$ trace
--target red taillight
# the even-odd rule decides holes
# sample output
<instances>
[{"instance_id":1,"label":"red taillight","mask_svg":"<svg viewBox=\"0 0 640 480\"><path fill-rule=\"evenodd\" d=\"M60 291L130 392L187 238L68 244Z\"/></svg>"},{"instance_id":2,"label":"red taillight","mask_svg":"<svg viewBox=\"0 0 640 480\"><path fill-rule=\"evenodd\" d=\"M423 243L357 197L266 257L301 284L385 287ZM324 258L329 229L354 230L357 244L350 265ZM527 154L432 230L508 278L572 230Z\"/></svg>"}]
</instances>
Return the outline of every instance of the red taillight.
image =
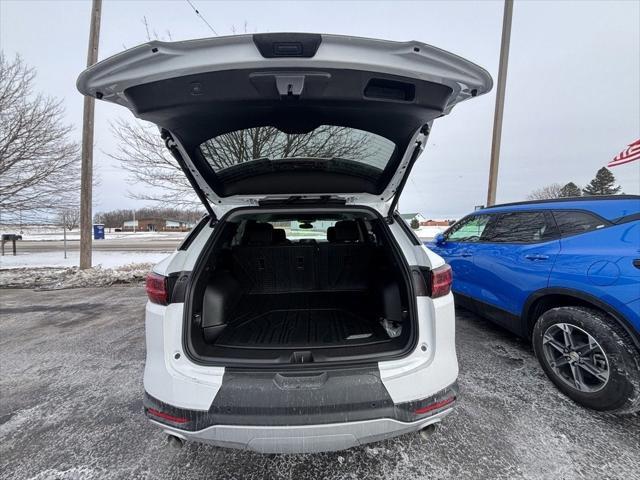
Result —
<instances>
[{"instance_id":1,"label":"red taillight","mask_svg":"<svg viewBox=\"0 0 640 480\"><path fill-rule=\"evenodd\" d=\"M148 408L147 413L152 416L156 417L175 423L186 423L189 421L187 418L174 416L157 410L152 408Z\"/></svg>"},{"instance_id":2,"label":"red taillight","mask_svg":"<svg viewBox=\"0 0 640 480\"><path fill-rule=\"evenodd\" d=\"M452 268L448 265L444 265L431 271L431 297L435 298L447 295L451 291L452 279Z\"/></svg>"},{"instance_id":3,"label":"red taillight","mask_svg":"<svg viewBox=\"0 0 640 480\"><path fill-rule=\"evenodd\" d=\"M145 287L149 300L154 303L163 305L167 305L168 301L166 277L152 272L147 275L146 280Z\"/></svg>"},{"instance_id":4,"label":"red taillight","mask_svg":"<svg viewBox=\"0 0 640 480\"><path fill-rule=\"evenodd\" d=\"M420 408L415 410L414 414L418 415L425 414L434 410L442 408L453 403L456 399L455 396L431 404Z\"/></svg>"}]
</instances>

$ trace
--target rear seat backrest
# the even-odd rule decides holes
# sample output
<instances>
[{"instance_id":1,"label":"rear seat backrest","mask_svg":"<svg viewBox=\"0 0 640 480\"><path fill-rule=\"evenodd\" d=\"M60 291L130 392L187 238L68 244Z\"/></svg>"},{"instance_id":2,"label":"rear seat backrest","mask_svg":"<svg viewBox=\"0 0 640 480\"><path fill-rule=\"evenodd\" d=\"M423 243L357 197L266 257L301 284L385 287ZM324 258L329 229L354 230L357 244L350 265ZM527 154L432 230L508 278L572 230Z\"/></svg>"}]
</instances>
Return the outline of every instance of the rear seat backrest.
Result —
<instances>
[{"instance_id":1,"label":"rear seat backrest","mask_svg":"<svg viewBox=\"0 0 640 480\"><path fill-rule=\"evenodd\" d=\"M292 243L286 238L286 233L284 229L274 229L273 232L273 244L280 245L284 244L288 244Z\"/></svg>"},{"instance_id":2,"label":"rear seat backrest","mask_svg":"<svg viewBox=\"0 0 640 480\"><path fill-rule=\"evenodd\" d=\"M356 221L344 220L336 222L333 233L328 234L329 243L320 245L319 256L320 288L330 290L363 290L368 287L370 274L370 265L373 254L373 247L361 241L361 234Z\"/></svg>"},{"instance_id":3,"label":"rear seat backrest","mask_svg":"<svg viewBox=\"0 0 640 480\"><path fill-rule=\"evenodd\" d=\"M242 243L246 245L271 245L273 242L273 232L274 230L272 225L268 223L251 223L247 224Z\"/></svg>"},{"instance_id":4,"label":"rear seat backrest","mask_svg":"<svg viewBox=\"0 0 640 480\"><path fill-rule=\"evenodd\" d=\"M333 241L337 243L352 243L357 242L361 240L360 233L358 226L356 221L343 220L336 222L334 228Z\"/></svg>"},{"instance_id":5,"label":"rear seat backrest","mask_svg":"<svg viewBox=\"0 0 640 480\"><path fill-rule=\"evenodd\" d=\"M328 226L326 233L327 241L331 243L335 242L335 227L333 226L329 227Z\"/></svg>"},{"instance_id":6,"label":"rear seat backrest","mask_svg":"<svg viewBox=\"0 0 640 480\"><path fill-rule=\"evenodd\" d=\"M285 244L273 244L279 242L273 238L275 234L281 239L280 229L274 230L271 224L260 223L248 224L241 246L232 247L232 269L234 274L249 293L274 293L313 290L317 288L317 274L316 247L309 245Z\"/></svg>"},{"instance_id":7,"label":"rear seat backrest","mask_svg":"<svg viewBox=\"0 0 640 480\"><path fill-rule=\"evenodd\" d=\"M277 293L324 290L363 290L368 289L374 248L372 245L363 242L358 224L354 221L341 221L336 223L332 234L328 232L331 242L316 244L282 243L273 237L282 235L269 224L257 223L248 225L240 245L232 248L232 272L248 293Z\"/></svg>"}]
</instances>

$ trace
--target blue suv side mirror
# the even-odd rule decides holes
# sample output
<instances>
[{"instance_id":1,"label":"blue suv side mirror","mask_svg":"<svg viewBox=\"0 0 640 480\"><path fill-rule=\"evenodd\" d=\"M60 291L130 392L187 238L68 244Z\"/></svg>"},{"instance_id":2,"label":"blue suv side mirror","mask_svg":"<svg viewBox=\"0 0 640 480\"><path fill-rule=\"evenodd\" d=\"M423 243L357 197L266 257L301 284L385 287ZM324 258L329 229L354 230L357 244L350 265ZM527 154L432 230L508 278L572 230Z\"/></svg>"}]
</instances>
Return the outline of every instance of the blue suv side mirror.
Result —
<instances>
[{"instance_id":1,"label":"blue suv side mirror","mask_svg":"<svg viewBox=\"0 0 640 480\"><path fill-rule=\"evenodd\" d=\"M434 238L435 242L437 245L441 245L445 243L446 241L446 239L443 233L438 233Z\"/></svg>"}]
</instances>

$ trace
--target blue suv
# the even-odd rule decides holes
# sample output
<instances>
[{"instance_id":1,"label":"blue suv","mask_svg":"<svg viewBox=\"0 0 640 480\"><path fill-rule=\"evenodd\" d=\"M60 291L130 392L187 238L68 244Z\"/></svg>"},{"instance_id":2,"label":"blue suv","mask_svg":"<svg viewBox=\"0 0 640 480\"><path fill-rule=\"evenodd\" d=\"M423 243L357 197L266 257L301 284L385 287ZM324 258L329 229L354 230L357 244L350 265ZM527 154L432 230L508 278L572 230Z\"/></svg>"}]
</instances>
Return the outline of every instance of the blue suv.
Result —
<instances>
[{"instance_id":1,"label":"blue suv","mask_svg":"<svg viewBox=\"0 0 640 480\"><path fill-rule=\"evenodd\" d=\"M576 402L588 408L617 413L630 413L640 409L640 196L620 195L601 197L585 197L506 204L483 209L465 217L438 236L428 246L450 264L454 273L453 289L457 303L525 338L531 339L535 353L543 369L557 387Z\"/></svg>"}]
</instances>

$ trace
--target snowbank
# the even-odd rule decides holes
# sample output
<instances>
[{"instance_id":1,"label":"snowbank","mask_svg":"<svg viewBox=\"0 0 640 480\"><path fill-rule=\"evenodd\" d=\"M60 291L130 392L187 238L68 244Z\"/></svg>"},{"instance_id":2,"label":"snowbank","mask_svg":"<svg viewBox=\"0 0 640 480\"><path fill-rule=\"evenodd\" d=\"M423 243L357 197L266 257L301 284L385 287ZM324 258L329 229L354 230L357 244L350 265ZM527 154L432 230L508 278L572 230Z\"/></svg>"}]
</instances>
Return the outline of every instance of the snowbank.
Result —
<instances>
[{"instance_id":1,"label":"snowbank","mask_svg":"<svg viewBox=\"0 0 640 480\"><path fill-rule=\"evenodd\" d=\"M0 288L22 288L55 289L110 286L116 284L138 284L144 281L146 275L152 267L153 263L137 263L113 268L103 268L99 266L85 270L81 270L77 267L67 268L17 268L0 270Z\"/></svg>"},{"instance_id":2,"label":"snowbank","mask_svg":"<svg viewBox=\"0 0 640 480\"><path fill-rule=\"evenodd\" d=\"M77 266L79 262L79 252L69 252L67 260L63 258L63 252L32 252L20 254L16 256L6 256L0 257L0 288L39 288L54 289L99 286L106 286L125 283L141 283L152 266L166 257L169 252L129 252L93 251L93 262L94 268L86 270L79 270Z\"/></svg>"}]
</instances>

